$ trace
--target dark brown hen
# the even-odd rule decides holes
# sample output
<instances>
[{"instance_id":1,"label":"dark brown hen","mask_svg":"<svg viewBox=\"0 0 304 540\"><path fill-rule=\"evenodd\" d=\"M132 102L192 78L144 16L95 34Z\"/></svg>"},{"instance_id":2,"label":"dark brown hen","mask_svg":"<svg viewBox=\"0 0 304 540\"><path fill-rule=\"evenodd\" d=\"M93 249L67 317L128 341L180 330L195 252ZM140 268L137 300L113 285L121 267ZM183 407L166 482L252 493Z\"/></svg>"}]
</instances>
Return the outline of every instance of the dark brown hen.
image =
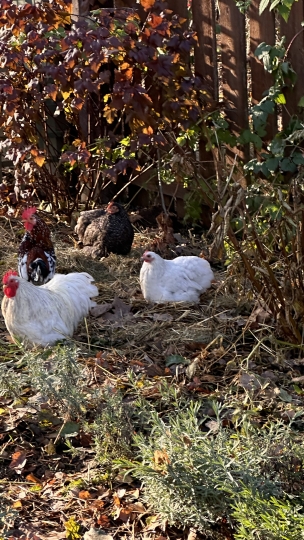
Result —
<instances>
[{"instance_id":1,"label":"dark brown hen","mask_svg":"<svg viewBox=\"0 0 304 540\"><path fill-rule=\"evenodd\" d=\"M75 229L84 247L83 248L84 253L94 258L99 258L105 256L111 253L126 255L130 252L134 236L134 231L124 207L118 203L112 201L108 205L105 211L99 210L82 212ZM101 214L97 218L99 211Z\"/></svg>"}]
</instances>

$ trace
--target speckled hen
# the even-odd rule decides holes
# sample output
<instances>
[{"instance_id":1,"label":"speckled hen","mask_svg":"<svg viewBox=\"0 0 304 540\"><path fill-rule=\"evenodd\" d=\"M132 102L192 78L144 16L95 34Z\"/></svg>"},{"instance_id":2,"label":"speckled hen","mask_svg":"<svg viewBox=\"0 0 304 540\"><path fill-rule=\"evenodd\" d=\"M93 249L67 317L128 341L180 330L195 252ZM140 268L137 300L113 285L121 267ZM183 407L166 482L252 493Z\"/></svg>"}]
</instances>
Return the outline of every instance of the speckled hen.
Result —
<instances>
[{"instance_id":1,"label":"speckled hen","mask_svg":"<svg viewBox=\"0 0 304 540\"><path fill-rule=\"evenodd\" d=\"M30 207L23 211L22 217L26 231L19 247L18 256L18 270L20 277L37 285L41 285L46 283L52 279L55 273L56 265L56 257L52 240L49 228L42 218L37 215L35 207Z\"/></svg>"},{"instance_id":2,"label":"speckled hen","mask_svg":"<svg viewBox=\"0 0 304 540\"><path fill-rule=\"evenodd\" d=\"M134 236L134 230L129 220L128 215L123 206L116 202L111 201L105 210L97 210L82 212L75 228L75 232L78 234L80 241L83 245L83 252L93 258L98 258L106 256L110 253L125 255L130 252Z\"/></svg>"}]
</instances>

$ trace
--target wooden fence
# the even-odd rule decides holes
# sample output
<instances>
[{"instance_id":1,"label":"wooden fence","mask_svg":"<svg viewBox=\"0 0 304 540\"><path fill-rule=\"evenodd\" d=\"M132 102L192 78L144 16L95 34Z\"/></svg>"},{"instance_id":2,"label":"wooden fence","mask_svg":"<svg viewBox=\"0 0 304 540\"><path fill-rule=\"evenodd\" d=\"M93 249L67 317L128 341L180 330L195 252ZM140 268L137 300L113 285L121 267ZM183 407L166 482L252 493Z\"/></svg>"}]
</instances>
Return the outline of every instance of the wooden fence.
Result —
<instances>
[{"instance_id":1,"label":"wooden fence","mask_svg":"<svg viewBox=\"0 0 304 540\"><path fill-rule=\"evenodd\" d=\"M235 0L192 0L193 26L198 36L198 42L195 52L195 71L202 76L215 101L221 100L223 107L232 129L236 134L250 125L250 106L259 102L272 83L272 75L265 71L263 65L254 55L255 48L262 42L272 45L283 36L286 36L287 58L291 63L298 76L294 90L285 90L286 104L268 119L267 134L264 138L265 146L281 128L286 126L293 114L300 113L298 103L304 94L304 28L300 25L304 18L304 1L300 0L294 3L287 23L279 16L267 10L259 16L259 0L251 0L251 6L246 15L242 14L236 6ZM131 7L138 10L143 21L147 15L143 10L137 0L73 0L73 14L86 15L90 9L101 7ZM169 8L183 17L190 23L187 2L190 0L168 0ZM164 192L182 198L185 191L172 186L164 186ZM249 157L248 150L232 149L245 160ZM148 184L156 186L155 179L149 182L145 178L137 181L139 185ZM209 158L205 155L206 163ZM24 0L17 0L21 4Z\"/></svg>"},{"instance_id":2,"label":"wooden fence","mask_svg":"<svg viewBox=\"0 0 304 540\"><path fill-rule=\"evenodd\" d=\"M263 64L253 55L257 47L262 41L272 46L285 35L285 45L287 52L286 59L290 61L298 77L294 89L285 89L286 105L277 108L274 114L268 117L267 133L263 140L265 147L278 131L287 126L293 114L297 114L303 117L303 110L298 107L299 100L304 96L304 28L300 25L304 19L304 1L300 0L294 3L287 23L278 15L268 10L259 15L260 0L251 0L250 10L245 15L240 12L234 0L192 0L193 25L198 35L198 44L195 51L195 71L202 76L215 101L221 101L232 130L237 134L250 126L250 108L261 100L273 82L273 76L265 71ZM168 0L169 8L187 19L187 0ZM249 157L249 148L232 149L232 153L238 153L240 157L246 161ZM208 155L204 151L201 159L205 160L208 173ZM178 196L184 196L181 191Z\"/></svg>"},{"instance_id":3,"label":"wooden fence","mask_svg":"<svg viewBox=\"0 0 304 540\"><path fill-rule=\"evenodd\" d=\"M274 46L275 40L285 36L288 50L287 58L299 76L293 92L286 91L287 103L282 112L282 126L287 125L291 116L299 111L297 105L304 92L304 33L301 23L304 19L304 2L297 2L293 5L289 19L287 23L279 16L275 17L274 12L266 11L259 15L259 0L252 0L250 9L246 17L237 9L234 0L219 0L217 12L213 0L193 0L193 16L195 28L198 34L199 46L196 52L196 69L204 78L212 90L215 99L221 94L226 105L226 112L228 117L237 130L247 128L249 106L260 101L264 93L272 83L272 76L265 71L261 62L254 57L254 52L261 41ZM275 115L269 127L269 139L277 130L277 118ZM215 34L217 26L219 34ZM221 69L221 77L218 76Z\"/></svg>"}]
</instances>

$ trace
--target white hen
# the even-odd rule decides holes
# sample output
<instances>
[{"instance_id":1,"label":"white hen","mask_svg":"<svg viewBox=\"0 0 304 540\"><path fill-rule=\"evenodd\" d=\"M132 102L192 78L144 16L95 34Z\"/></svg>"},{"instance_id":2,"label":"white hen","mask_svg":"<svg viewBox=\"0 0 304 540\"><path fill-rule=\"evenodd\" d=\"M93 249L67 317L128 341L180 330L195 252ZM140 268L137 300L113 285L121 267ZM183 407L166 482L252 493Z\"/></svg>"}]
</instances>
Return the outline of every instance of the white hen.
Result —
<instances>
[{"instance_id":1,"label":"white hen","mask_svg":"<svg viewBox=\"0 0 304 540\"><path fill-rule=\"evenodd\" d=\"M209 288L214 277L214 275L209 263L204 259L194 256L181 256L171 260L164 260L160 256L153 252L146 251L143 255L142 260L144 261L140 272L140 283L143 295L146 300L154 303L171 302L187 302L198 303L200 295Z\"/></svg>"},{"instance_id":2,"label":"white hen","mask_svg":"<svg viewBox=\"0 0 304 540\"><path fill-rule=\"evenodd\" d=\"M39 345L46 346L66 337L71 337L82 319L88 315L89 310L97 304L90 299L98 295L98 288L92 283L94 279L88 273L71 273L67 275L56 274L50 282L38 287L18 277L17 273L10 270L3 276L4 296L1 306L6 326L11 336L31 345Z\"/></svg>"}]
</instances>

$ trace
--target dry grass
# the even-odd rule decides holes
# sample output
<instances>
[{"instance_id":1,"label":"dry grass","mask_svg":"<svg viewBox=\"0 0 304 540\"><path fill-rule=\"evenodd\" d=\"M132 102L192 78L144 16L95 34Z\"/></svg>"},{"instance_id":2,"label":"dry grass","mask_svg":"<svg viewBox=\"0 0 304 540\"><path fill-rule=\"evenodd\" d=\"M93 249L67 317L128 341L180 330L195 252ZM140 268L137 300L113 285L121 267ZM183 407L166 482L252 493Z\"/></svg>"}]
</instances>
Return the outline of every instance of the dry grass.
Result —
<instances>
[{"instance_id":1,"label":"dry grass","mask_svg":"<svg viewBox=\"0 0 304 540\"><path fill-rule=\"evenodd\" d=\"M94 277L99 290L98 304L111 303L116 295L131 308L131 314L113 321L105 321L90 317L80 327L74 338L81 348L97 351L100 349L117 354L122 358L144 360L148 354L149 361L157 361L169 354L185 354L193 344L203 348L212 342L219 344L224 340L226 344L233 343L240 326L239 322L240 316L236 314L239 302L235 294L229 291L229 281L225 280L225 273L215 273L217 282L212 288L203 295L199 306L183 304L151 305L146 303L142 296L139 283L140 257L149 242L155 235L155 231L135 234L134 246L129 256L125 257L114 255L99 261L84 256L77 246L72 230L65 224L51 224L57 253L58 272L65 273L87 271ZM21 221L0 218L0 261L3 273L9 268L16 268L18 247L23 230ZM7 343L8 335L2 318L0 327L2 342ZM189 255L193 244L192 238L187 247ZM197 245L193 247L192 254L196 254L199 250Z\"/></svg>"}]
</instances>

